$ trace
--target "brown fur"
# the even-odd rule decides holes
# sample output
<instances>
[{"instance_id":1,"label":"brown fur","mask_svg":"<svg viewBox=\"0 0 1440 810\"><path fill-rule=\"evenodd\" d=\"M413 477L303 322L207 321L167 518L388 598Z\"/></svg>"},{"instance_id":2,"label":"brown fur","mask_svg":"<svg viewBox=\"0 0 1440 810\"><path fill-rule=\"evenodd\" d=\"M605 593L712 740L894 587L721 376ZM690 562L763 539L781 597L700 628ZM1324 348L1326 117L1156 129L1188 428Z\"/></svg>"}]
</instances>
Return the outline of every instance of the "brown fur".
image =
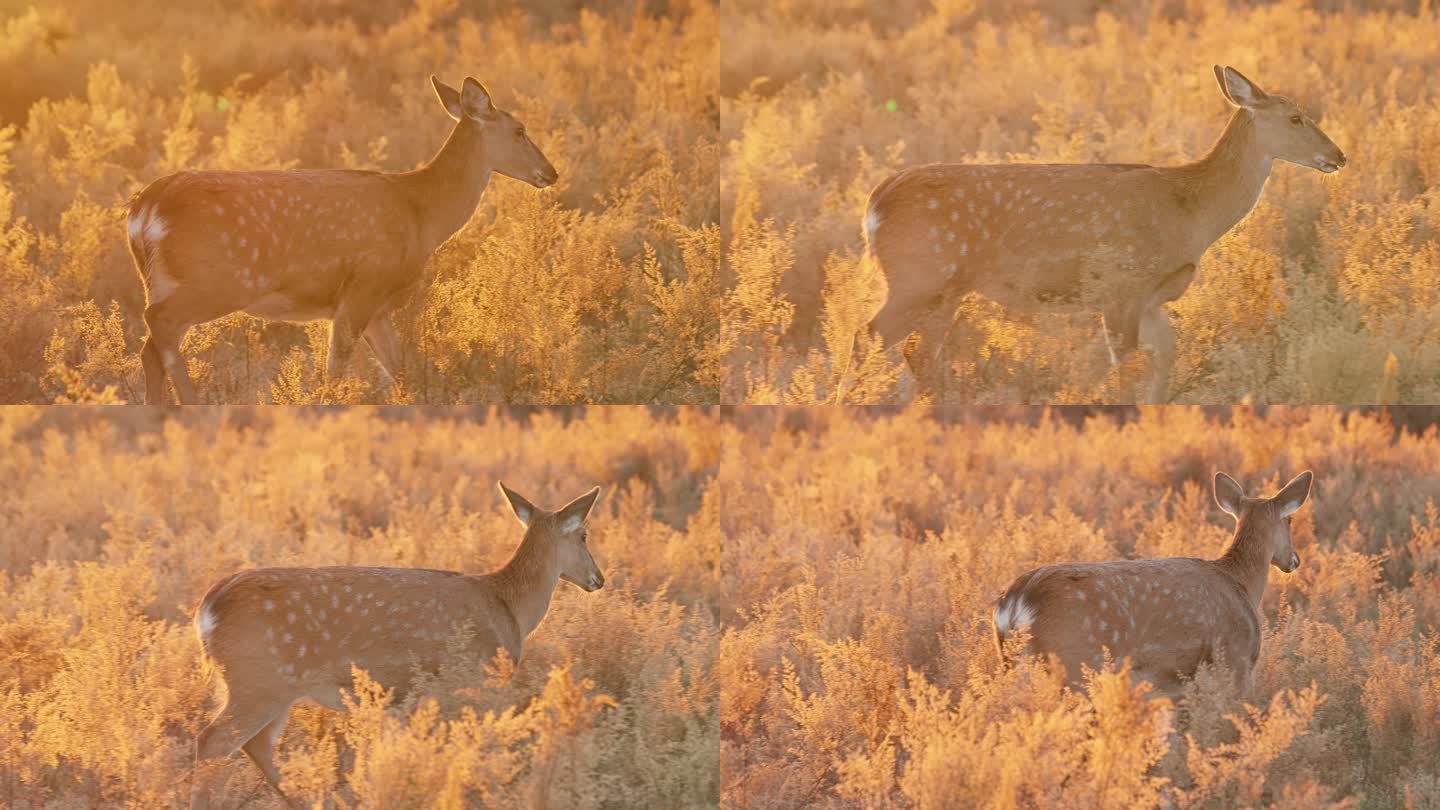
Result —
<instances>
[{"instance_id":1,"label":"brown fur","mask_svg":"<svg viewBox=\"0 0 1440 810\"><path fill-rule=\"evenodd\" d=\"M192 807L205 807L210 799L204 767L242 747L277 793L280 785L272 755L291 706L306 697L334 710L343 710L342 691L352 685L352 667L363 669L381 685L403 693L416 669L435 672L444 660L448 641L463 629L469 631L469 652L484 661L503 650L518 662L526 639L546 614L557 583L563 578L591 592L605 583L585 543L585 523L599 493L598 487L555 513L543 511L501 485L502 492L527 530L509 563L496 571L478 575L432 569L341 566L314 568L261 568L234 573L211 586L197 608L195 622L205 660L225 681L226 705L198 737Z\"/></svg>"},{"instance_id":2,"label":"brown fur","mask_svg":"<svg viewBox=\"0 0 1440 810\"><path fill-rule=\"evenodd\" d=\"M148 404L162 402L168 375L182 404L198 401L178 348L191 326L238 311L273 320L332 320L327 375L340 376L358 339L364 338L391 379L400 372L398 337L389 317L411 297L428 256L471 218L493 171L546 187L556 179L556 171L511 116L490 106L488 93L471 78L461 92L435 81L440 100L457 120L444 145L428 163L415 171L399 173L348 170L186 171L158 179L134 197L128 210L129 246L146 291L147 337L142 350Z\"/></svg>"},{"instance_id":3,"label":"brown fur","mask_svg":"<svg viewBox=\"0 0 1440 810\"><path fill-rule=\"evenodd\" d=\"M1226 74L1216 69L1223 93L1237 107L1220 138L1203 158L1181 166L1159 167L1140 164L938 164L907 169L880 182L870 196L865 218L866 254L876 305L870 325L887 347L906 346L906 358L923 392L937 394L945 375L939 356L961 297L976 292L1015 313L1098 312L1124 352L1146 345L1154 354L1147 400L1164 400L1176 342L1163 306L1184 293L1205 250L1248 213L1258 199L1275 157L1319 166L1317 154L1327 154L1326 171L1344 164L1344 154L1311 122L1289 123L1301 114L1287 99L1265 95L1236 72L1229 80L1249 89L1237 99L1226 86Z\"/></svg>"},{"instance_id":4,"label":"brown fur","mask_svg":"<svg viewBox=\"0 0 1440 810\"><path fill-rule=\"evenodd\" d=\"M1227 551L1217 561L1186 557L1094 563L1062 563L1035 568L1018 577L995 604L995 640L1003 658L1007 639L1021 626L1029 626L1031 652L1057 661L1073 685L1081 682L1084 667L1101 668L1107 653L1116 661L1129 659L1133 676L1150 681L1160 693L1174 697L1201 664L1221 660L1234 671L1237 691L1247 692L1259 654L1261 637L1260 607L1271 564L1290 572L1299 559L1291 547L1288 516L1308 497L1311 475L1304 472L1273 498L1244 498L1236 485L1232 497L1221 497L1222 484L1233 480L1217 474L1217 500L1237 517L1237 529Z\"/></svg>"}]
</instances>

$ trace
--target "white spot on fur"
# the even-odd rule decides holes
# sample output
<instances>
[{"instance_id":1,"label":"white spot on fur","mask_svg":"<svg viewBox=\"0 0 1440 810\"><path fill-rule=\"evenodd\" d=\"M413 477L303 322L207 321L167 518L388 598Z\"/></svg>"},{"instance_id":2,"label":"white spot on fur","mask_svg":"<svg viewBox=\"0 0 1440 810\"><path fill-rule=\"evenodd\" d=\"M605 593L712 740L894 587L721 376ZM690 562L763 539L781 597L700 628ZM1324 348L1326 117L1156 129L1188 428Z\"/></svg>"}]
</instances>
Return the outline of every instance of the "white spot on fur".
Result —
<instances>
[{"instance_id":1,"label":"white spot on fur","mask_svg":"<svg viewBox=\"0 0 1440 810\"><path fill-rule=\"evenodd\" d=\"M1011 600L1005 600L996 606L994 614L994 621L996 629L1002 634L1012 633L1019 628L1030 625L1035 620L1035 613L1033 609L1024 599L1024 595L1020 595Z\"/></svg>"}]
</instances>

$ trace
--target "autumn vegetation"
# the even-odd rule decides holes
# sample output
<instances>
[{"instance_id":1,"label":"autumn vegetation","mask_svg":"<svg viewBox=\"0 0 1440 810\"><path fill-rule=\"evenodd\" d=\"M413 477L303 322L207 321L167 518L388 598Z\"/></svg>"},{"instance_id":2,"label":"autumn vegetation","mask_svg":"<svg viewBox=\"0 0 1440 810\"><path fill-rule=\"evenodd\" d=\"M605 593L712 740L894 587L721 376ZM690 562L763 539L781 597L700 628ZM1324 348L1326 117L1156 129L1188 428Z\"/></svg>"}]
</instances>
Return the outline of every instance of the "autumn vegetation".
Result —
<instances>
[{"instance_id":1,"label":"autumn vegetation","mask_svg":"<svg viewBox=\"0 0 1440 810\"><path fill-rule=\"evenodd\" d=\"M1169 407L1140 409L745 409L719 475L725 528L720 658L722 804L728 807L933 808L1116 807L1427 808L1440 802L1440 408L1390 413L1331 408ZM1214 503L1209 482L1216 469L1229 471L1251 492L1273 492L1300 469L1315 471L1311 500L1294 517L1293 534L1301 565L1291 576L1272 571L1262 609L1264 634L1253 691L1237 697L1221 667L1204 667L1174 704L1130 683L1121 663L1094 674L1080 691L1063 688L1056 673L1025 657L1003 668L989 628L994 601L1022 571L1051 562L1166 556L1218 557L1234 527Z\"/></svg>"},{"instance_id":2,"label":"autumn vegetation","mask_svg":"<svg viewBox=\"0 0 1440 810\"><path fill-rule=\"evenodd\" d=\"M885 356L864 327L871 308L863 276L861 219L870 189L900 167L935 162L1002 163L1070 162L1179 163L1202 155L1222 130L1230 110L1217 88L1211 65L1234 65L1267 90L1296 100L1348 154L1348 166L1332 176L1280 162L1252 214L1208 251L1195 284L1171 308L1180 343L1169 396L1177 402L1432 402L1440 394L1440 158L1440 11L1433 2L1296 0L1263 3L944 0L887 3L727 0L722 15L721 79L726 266L734 281L724 317L727 401L804 403L835 401L849 346L860 340L841 399L853 402L894 402L912 391L897 355ZM951 399L979 402L1132 402L1147 359L1141 354L1112 369L1095 316L1012 318L983 298L964 301L946 353L956 381Z\"/></svg>"},{"instance_id":3,"label":"autumn vegetation","mask_svg":"<svg viewBox=\"0 0 1440 810\"><path fill-rule=\"evenodd\" d=\"M138 353L144 334L142 287L127 250L124 208L128 197L158 177L184 169L356 168L395 171L414 169L438 150L452 124L429 86L432 73L457 86L467 74L483 80L499 106L519 118L560 173L559 185L543 191L496 176L473 220L429 261L424 285L401 315L405 384L390 388L366 348L357 352L349 385L323 386L328 323L268 324L240 313L194 328L183 347L202 398L211 403L716 402L719 395L719 258L717 8L706 0L601 3L420 0L186 3L62 0L0 10L0 317L0 402L136 401L144 397Z\"/></svg>"},{"instance_id":4,"label":"autumn vegetation","mask_svg":"<svg viewBox=\"0 0 1440 810\"><path fill-rule=\"evenodd\" d=\"M627 408L544 412L423 409L200 409L170 416L149 408L99 411L14 406L0 410L0 694L0 806L22 810L61 807L186 807L195 735L218 708L217 684L203 666L190 614L211 582L249 566L363 564L487 571L504 563L522 534L494 486L500 477L550 509L597 483L605 489L590 525L590 546L607 577L606 587L591 594L564 584L519 661L454 659L435 672L420 672L403 701L359 674L344 714L304 703L296 707L278 750L284 788L309 806L380 808L551 807L555 808L710 807L718 802L718 686L712 669L717 652L720 530L715 481L724 433L717 417L704 411ZM236 753L216 798L219 807L281 807L253 765Z\"/></svg>"}]
</instances>

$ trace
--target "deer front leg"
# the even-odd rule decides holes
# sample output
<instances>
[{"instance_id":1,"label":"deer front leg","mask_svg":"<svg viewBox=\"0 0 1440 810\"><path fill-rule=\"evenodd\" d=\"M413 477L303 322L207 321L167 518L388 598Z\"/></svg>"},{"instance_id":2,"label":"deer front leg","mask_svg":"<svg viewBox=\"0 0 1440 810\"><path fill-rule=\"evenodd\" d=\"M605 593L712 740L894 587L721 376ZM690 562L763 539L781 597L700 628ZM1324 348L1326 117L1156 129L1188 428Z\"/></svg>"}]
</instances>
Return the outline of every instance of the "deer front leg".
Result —
<instances>
[{"instance_id":1,"label":"deer front leg","mask_svg":"<svg viewBox=\"0 0 1440 810\"><path fill-rule=\"evenodd\" d=\"M392 384L398 381L403 370L401 358L399 336L393 321L393 311L374 317L364 331L364 338Z\"/></svg>"},{"instance_id":2,"label":"deer front leg","mask_svg":"<svg viewBox=\"0 0 1440 810\"><path fill-rule=\"evenodd\" d=\"M1169 400L1169 376L1175 361L1177 349L1177 340L1173 327L1170 323L1168 311L1161 304L1146 309L1140 316L1140 343L1151 352L1150 376L1143 401L1149 403L1162 403Z\"/></svg>"},{"instance_id":3,"label":"deer front leg","mask_svg":"<svg viewBox=\"0 0 1440 810\"><path fill-rule=\"evenodd\" d=\"M369 326L378 308L376 304L369 296L356 292L345 297L337 307L332 323L325 378L327 384L343 378L356 343Z\"/></svg>"},{"instance_id":4,"label":"deer front leg","mask_svg":"<svg viewBox=\"0 0 1440 810\"><path fill-rule=\"evenodd\" d=\"M1162 403L1169 400L1169 376L1177 355L1177 339L1165 305L1181 296L1196 276L1195 264L1186 264L1166 277L1152 292L1140 314L1139 331L1139 342L1152 352L1151 374L1145 398L1145 402Z\"/></svg>"}]
</instances>

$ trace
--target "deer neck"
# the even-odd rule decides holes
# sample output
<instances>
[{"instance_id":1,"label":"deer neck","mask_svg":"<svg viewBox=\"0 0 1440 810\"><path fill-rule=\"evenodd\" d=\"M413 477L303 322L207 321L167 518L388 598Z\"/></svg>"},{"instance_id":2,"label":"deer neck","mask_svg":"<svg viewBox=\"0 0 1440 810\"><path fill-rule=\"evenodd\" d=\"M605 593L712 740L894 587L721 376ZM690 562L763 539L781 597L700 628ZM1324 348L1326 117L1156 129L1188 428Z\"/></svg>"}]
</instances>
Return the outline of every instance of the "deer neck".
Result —
<instances>
[{"instance_id":1,"label":"deer neck","mask_svg":"<svg viewBox=\"0 0 1440 810\"><path fill-rule=\"evenodd\" d=\"M1231 543L1224 554L1217 562L1218 566L1236 580L1244 591L1253 607L1258 611L1267 586L1271 555L1265 547L1263 542L1250 531L1248 525L1238 526Z\"/></svg>"},{"instance_id":2,"label":"deer neck","mask_svg":"<svg viewBox=\"0 0 1440 810\"><path fill-rule=\"evenodd\" d=\"M1246 110L1236 110L1219 138L1205 156L1183 168L1186 182L1186 195L1200 221L1206 224L1204 235L1207 247L1246 216L1256 203L1270 174L1273 158L1265 152L1258 140L1253 119Z\"/></svg>"},{"instance_id":3,"label":"deer neck","mask_svg":"<svg viewBox=\"0 0 1440 810\"><path fill-rule=\"evenodd\" d=\"M528 636L539 624L548 610L559 581L559 565L553 549L536 540L528 533L507 564L493 575L499 596L506 604L517 623L522 639Z\"/></svg>"},{"instance_id":4,"label":"deer neck","mask_svg":"<svg viewBox=\"0 0 1440 810\"><path fill-rule=\"evenodd\" d=\"M488 184L492 169L484 152L480 125L466 118L456 123L446 141L435 155L421 168L407 175L412 187L412 198L421 218L422 237L429 253L464 226L473 215Z\"/></svg>"}]
</instances>

